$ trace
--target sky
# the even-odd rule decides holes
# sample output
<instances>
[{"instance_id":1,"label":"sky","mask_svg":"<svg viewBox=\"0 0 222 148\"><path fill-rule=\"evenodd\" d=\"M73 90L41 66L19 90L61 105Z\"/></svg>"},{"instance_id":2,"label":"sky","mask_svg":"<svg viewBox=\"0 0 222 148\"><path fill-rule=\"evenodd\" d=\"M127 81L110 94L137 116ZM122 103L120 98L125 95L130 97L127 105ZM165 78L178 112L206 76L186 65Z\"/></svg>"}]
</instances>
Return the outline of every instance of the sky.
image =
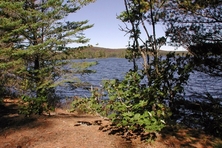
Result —
<instances>
[{"instance_id":1,"label":"sky","mask_svg":"<svg viewBox=\"0 0 222 148\"><path fill-rule=\"evenodd\" d=\"M71 21L76 21L89 20L89 24L94 24L94 26L88 30L84 31L86 37L90 39L90 40L87 44L94 46L109 48L117 49L118 48L126 48L128 44L129 40L129 36L124 32L120 30L120 26L124 27L125 26L123 22L122 22L116 18L121 12L125 10L124 1L125 0L96 0L95 2L85 6L74 14L70 15L67 19ZM164 26L158 26L157 29L157 36L161 36L164 35ZM173 50L174 48L166 46L160 49L169 50Z\"/></svg>"}]
</instances>

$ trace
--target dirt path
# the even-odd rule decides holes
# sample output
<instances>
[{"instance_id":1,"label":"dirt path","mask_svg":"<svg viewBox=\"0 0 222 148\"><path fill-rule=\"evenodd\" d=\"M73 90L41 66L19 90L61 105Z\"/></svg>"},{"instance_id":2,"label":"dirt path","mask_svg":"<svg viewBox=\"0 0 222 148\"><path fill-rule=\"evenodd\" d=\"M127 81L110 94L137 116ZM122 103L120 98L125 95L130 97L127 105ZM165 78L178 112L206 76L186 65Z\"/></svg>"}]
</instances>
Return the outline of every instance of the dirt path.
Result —
<instances>
[{"instance_id":1,"label":"dirt path","mask_svg":"<svg viewBox=\"0 0 222 148\"><path fill-rule=\"evenodd\" d=\"M214 140L210 137L197 132L192 132L188 130L184 130L176 131L172 129L172 131L167 131L171 134L160 135L158 136L156 141L151 144L146 143L140 139L140 137L135 138L127 139L127 133L121 133L111 134L112 132L106 126L110 126L110 122L101 118L96 116L86 115L82 115L72 114L60 109L58 109L53 115L49 116L34 116L30 118L25 118L16 114L11 114L0 116L0 148L182 148L212 148L212 142Z\"/></svg>"},{"instance_id":2,"label":"dirt path","mask_svg":"<svg viewBox=\"0 0 222 148\"><path fill-rule=\"evenodd\" d=\"M109 124L109 122L99 117L87 115L78 115L67 113L61 113L61 110L60 113L56 113L56 115L46 116L34 117L27 119L20 116L15 115L11 115L10 119L8 118L1 118L1 123L6 126L1 128L0 135L0 148L128 148L135 147L134 143L128 142L119 136L115 135L109 135L109 132L105 132L98 129L105 126ZM140 146L136 148L140 148L145 147L148 145L140 143Z\"/></svg>"}]
</instances>

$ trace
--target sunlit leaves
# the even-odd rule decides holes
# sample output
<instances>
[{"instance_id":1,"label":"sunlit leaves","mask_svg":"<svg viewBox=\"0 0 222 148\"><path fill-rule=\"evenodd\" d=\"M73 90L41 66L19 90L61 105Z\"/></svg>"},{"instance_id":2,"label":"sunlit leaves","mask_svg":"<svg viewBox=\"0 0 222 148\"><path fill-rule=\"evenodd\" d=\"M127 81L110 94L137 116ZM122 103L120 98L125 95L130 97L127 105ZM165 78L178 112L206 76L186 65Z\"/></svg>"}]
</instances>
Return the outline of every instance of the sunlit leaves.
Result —
<instances>
[{"instance_id":1,"label":"sunlit leaves","mask_svg":"<svg viewBox=\"0 0 222 148\"><path fill-rule=\"evenodd\" d=\"M110 110L108 111L112 113L108 117L112 119L114 123L116 123L120 126L128 127L129 129L134 130L140 128L146 131L153 131L160 130L164 125L163 121L164 121L168 114L168 111L164 105L158 105L158 96L153 96L156 89L152 87L144 87L141 83L142 77L139 73L131 71L127 73L124 80L120 81L116 80L107 82L104 89L108 92L109 99L106 103L106 110ZM112 103L112 106L108 105Z\"/></svg>"}]
</instances>

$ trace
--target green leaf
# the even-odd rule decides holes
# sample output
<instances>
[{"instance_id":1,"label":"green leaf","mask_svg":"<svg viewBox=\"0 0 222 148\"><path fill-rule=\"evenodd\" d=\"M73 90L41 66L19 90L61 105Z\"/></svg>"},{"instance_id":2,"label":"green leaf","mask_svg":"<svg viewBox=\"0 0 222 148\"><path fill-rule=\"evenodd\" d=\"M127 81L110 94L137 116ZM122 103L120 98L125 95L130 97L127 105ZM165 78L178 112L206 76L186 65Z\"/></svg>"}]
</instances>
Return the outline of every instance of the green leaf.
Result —
<instances>
[{"instance_id":1,"label":"green leaf","mask_svg":"<svg viewBox=\"0 0 222 148\"><path fill-rule=\"evenodd\" d=\"M140 120L140 113L139 115L138 113L134 115L134 120L136 121Z\"/></svg>"},{"instance_id":2,"label":"green leaf","mask_svg":"<svg viewBox=\"0 0 222 148\"><path fill-rule=\"evenodd\" d=\"M133 117L134 115L134 113L132 112L126 112L122 114L124 115L123 116Z\"/></svg>"}]
</instances>

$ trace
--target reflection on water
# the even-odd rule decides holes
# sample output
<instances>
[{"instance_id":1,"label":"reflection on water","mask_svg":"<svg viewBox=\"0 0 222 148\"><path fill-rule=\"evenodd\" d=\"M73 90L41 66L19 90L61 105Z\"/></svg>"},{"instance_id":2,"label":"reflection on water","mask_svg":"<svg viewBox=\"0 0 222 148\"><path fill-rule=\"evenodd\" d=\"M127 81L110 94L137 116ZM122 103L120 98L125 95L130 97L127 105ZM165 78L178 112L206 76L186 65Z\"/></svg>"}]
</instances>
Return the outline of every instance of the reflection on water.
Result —
<instances>
[{"instance_id":1,"label":"reflection on water","mask_svg":"<svg viewBox=\"0 0 222 148\"><path fill-rule=\"evenodd\" d=\"M133 68L133 63L128 61L127 59L115 58L110 58L106 59L94 59L78 60L74 60L70 62L91 61L98 61L98 64L89 68L91 70L96 70L96 73L87 74L83 75L77 75L73 76L73 80L76 76L83 82L89 82L92 86L97 87L101 87L102 83L102 80L113 79L123 79L124 76L126 72ZM188 83L185 87L186 98L194 98L192 97L198 98L198 95L202 94L203 92L207 92L213 96L217 98L222 98L222 78L220 77L210 77L209 75L199 72L195 72L193 73L192 73L189 79ZM81 96L85 97L86 96L90 97L90 93L89 90L81 88L74 88L69 85L71 84L64 84L64 85L57 87L56 91L59 96L63 98L69 98L75 96ZM138 61L140 67L141 66L142 62ZM66 68L71 68L68 66L66 66Z\"/></svg>"}]
</instances>

